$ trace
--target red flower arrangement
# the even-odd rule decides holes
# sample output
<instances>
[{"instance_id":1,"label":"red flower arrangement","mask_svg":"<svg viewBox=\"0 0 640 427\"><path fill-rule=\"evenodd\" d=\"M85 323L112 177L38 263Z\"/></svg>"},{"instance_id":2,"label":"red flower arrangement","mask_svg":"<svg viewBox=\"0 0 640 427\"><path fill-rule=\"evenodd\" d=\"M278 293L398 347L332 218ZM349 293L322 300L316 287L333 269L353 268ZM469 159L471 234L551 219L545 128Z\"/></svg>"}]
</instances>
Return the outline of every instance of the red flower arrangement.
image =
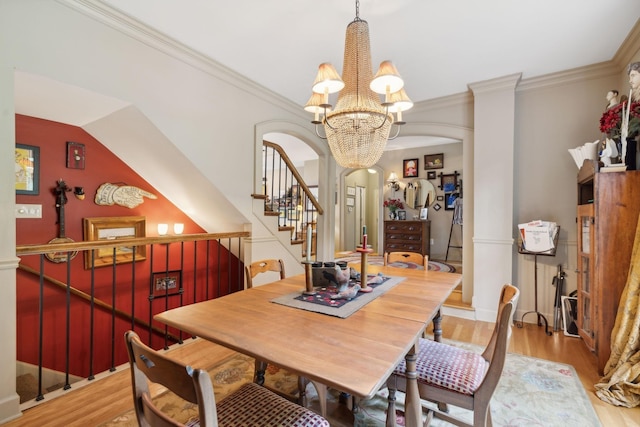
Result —
<instances>
[{"instance_id":1,"label":"red flower arrangement","mask_svg":"<svg viewBox=\"0 0 640 427\"><path fill-rule=\"evenodd\" d=\"M627 102L625 101L604 112L600 120L600 131L606 134L609 138L618 139L621 137L621 130L623 115L625 113L624 108L626 108ZM628 137L637 135L640 130L640 102L632 102L629 114Z\"/></svg>"},{"instance_id":2,"label":"red flower arrangement","mask_svg":"<svg viewBox=\"0 0 640 427\"><path fill-rule=\"evenodd\" d=\"M389 199L384 201L383 206L389 208L390 212L394 212L398 209L402 209L405 207L400 199Z\"/></svg>"}]
</instances>

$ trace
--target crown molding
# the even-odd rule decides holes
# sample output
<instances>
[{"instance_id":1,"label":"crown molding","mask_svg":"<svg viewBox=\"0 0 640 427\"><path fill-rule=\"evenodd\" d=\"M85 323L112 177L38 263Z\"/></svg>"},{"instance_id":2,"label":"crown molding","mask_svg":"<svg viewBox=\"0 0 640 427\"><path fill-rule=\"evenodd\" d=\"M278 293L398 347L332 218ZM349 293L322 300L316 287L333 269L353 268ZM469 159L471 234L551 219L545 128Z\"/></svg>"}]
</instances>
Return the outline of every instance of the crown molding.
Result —
<instances>
[{"instance_id":1,"label":"crown molding","mask_svg":"<svg viewBox=\"0 0 640 427\"><path fill-rule=\"evenodd\" d=\"M292 113L303 117L307 116L300 106L279 94L272 91L254 81L239 74L231 69L199 52L161 33L99 0L56 0L57 2L73 9L134 39L150 47L162 52L203 72Z\"/></svg>"},{"instance_id":2,"label":"crown molding","mask_svg":"<svg viewBox=\"0 0 640 427\"><path fill-rule=\"evenodd\" d=\"M640 49L640 17L636 22L636 23L623 42L611 61L617 66L619 70L625 69L629 63L633 61L634 57Z\"/></svg>"},{"instance_id":3,"label":"crown molding","mask_svg":"<svg viewBox=\"0 0 640 427\"><path fill-rule=\"evenodd\" d=\"M516 89L517 93L525 91L551 87L565 85L580 81L613 76L617 74L620 70L610 61L585 66L537 77L522 80Z\"/></svg>"}]
</instances>

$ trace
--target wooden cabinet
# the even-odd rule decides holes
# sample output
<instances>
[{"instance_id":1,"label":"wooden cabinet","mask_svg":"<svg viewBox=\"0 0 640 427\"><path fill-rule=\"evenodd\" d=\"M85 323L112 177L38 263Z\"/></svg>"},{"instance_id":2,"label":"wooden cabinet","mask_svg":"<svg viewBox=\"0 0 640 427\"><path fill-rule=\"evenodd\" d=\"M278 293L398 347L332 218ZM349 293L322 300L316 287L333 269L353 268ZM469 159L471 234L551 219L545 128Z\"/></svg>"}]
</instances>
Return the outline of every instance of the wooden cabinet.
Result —
<instances>
[{"instance_id":1,"label":"wooden cabinet","mask_svg":"<svg viewBox=\"0 0 640 427\"><path fill-rule=\"evenodd\" d=\"M419 221L388 220L384 222L384 252L416 252L425 255L430 255L430 220Z\"/></svg>"},{"instance_id":2,"label":"wooden cabinet","mask_svg":"<svg viewBox=\"0 0 640 427\"><path fill-rule=\"evenodd\" d=\"M636 228L640 211L640 171L610 172L599 172L597 162L586 160L578 175L577 241L578 293L578 332L588 347L596 354L598 369L601 375L610 354L611 335L614 325L620 298L625 285L630 266Z\"/></svg>"}]
</instances>

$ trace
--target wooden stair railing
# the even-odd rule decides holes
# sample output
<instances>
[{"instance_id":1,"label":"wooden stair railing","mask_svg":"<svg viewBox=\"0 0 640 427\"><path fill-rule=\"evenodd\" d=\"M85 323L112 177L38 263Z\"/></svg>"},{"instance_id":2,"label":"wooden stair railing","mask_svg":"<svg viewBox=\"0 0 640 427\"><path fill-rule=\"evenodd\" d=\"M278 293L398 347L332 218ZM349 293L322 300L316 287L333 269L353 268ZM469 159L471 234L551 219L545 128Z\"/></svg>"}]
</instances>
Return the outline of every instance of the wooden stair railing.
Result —
<instances>
[{"instance_id":1,"label":"wooden stair railing","mask_svg":"<svg viewBox=\"0 0 640 427\"><path fill-rule=\"evenodd\" d=\"M264 215L269 216L278 216L278 230L291 232L291 244L304 244L302 256L306 256L307 227L311 226L315 237L317 216L325 214L322 207L284 150L277 144L267 141L263 141L264 150L263 181L263 194L253 194L252 198L264 200ZM312 237L312 255L316 254L317 239Z\"/></svg>"}]
</instances>

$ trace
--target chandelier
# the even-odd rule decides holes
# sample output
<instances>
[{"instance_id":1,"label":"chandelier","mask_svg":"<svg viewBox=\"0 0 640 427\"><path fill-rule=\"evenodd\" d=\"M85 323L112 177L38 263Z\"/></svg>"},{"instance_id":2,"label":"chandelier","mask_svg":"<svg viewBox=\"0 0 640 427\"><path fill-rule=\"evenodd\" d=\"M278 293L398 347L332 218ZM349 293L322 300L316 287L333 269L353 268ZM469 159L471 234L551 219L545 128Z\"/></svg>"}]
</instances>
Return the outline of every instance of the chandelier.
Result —
<instances>
[{"instance_id":1,"label":"chandelier","mask_svg":"<svg viewBox=\"0 0 640 427\"><path fill-rule=\"evenodd\" d=\"M314 114L316 133L320 138L327 139L331 152L339 165L346 168L367 168L377 163L383 153L387 140L397 137L399 133L399 126L404 124L401 113L414 105L403 90L404 83L394 65L389 61L382 61L375 77L372 72L368 23L359 18L359 1L356 0L356 17L347 27L346 33L342 79L331 63L321 63L312 88L313 94L305 106L305 110ZM339 92L335 108L329 103L329 95ZM397 129L393 137L389 137L391 129L395 123ZM324 126L324 137L319 131L319 124ZM380 95L384 95L384 101L380 102ZM392 113L396 113L395 121Z\"/></svg>"}]
</instances>

